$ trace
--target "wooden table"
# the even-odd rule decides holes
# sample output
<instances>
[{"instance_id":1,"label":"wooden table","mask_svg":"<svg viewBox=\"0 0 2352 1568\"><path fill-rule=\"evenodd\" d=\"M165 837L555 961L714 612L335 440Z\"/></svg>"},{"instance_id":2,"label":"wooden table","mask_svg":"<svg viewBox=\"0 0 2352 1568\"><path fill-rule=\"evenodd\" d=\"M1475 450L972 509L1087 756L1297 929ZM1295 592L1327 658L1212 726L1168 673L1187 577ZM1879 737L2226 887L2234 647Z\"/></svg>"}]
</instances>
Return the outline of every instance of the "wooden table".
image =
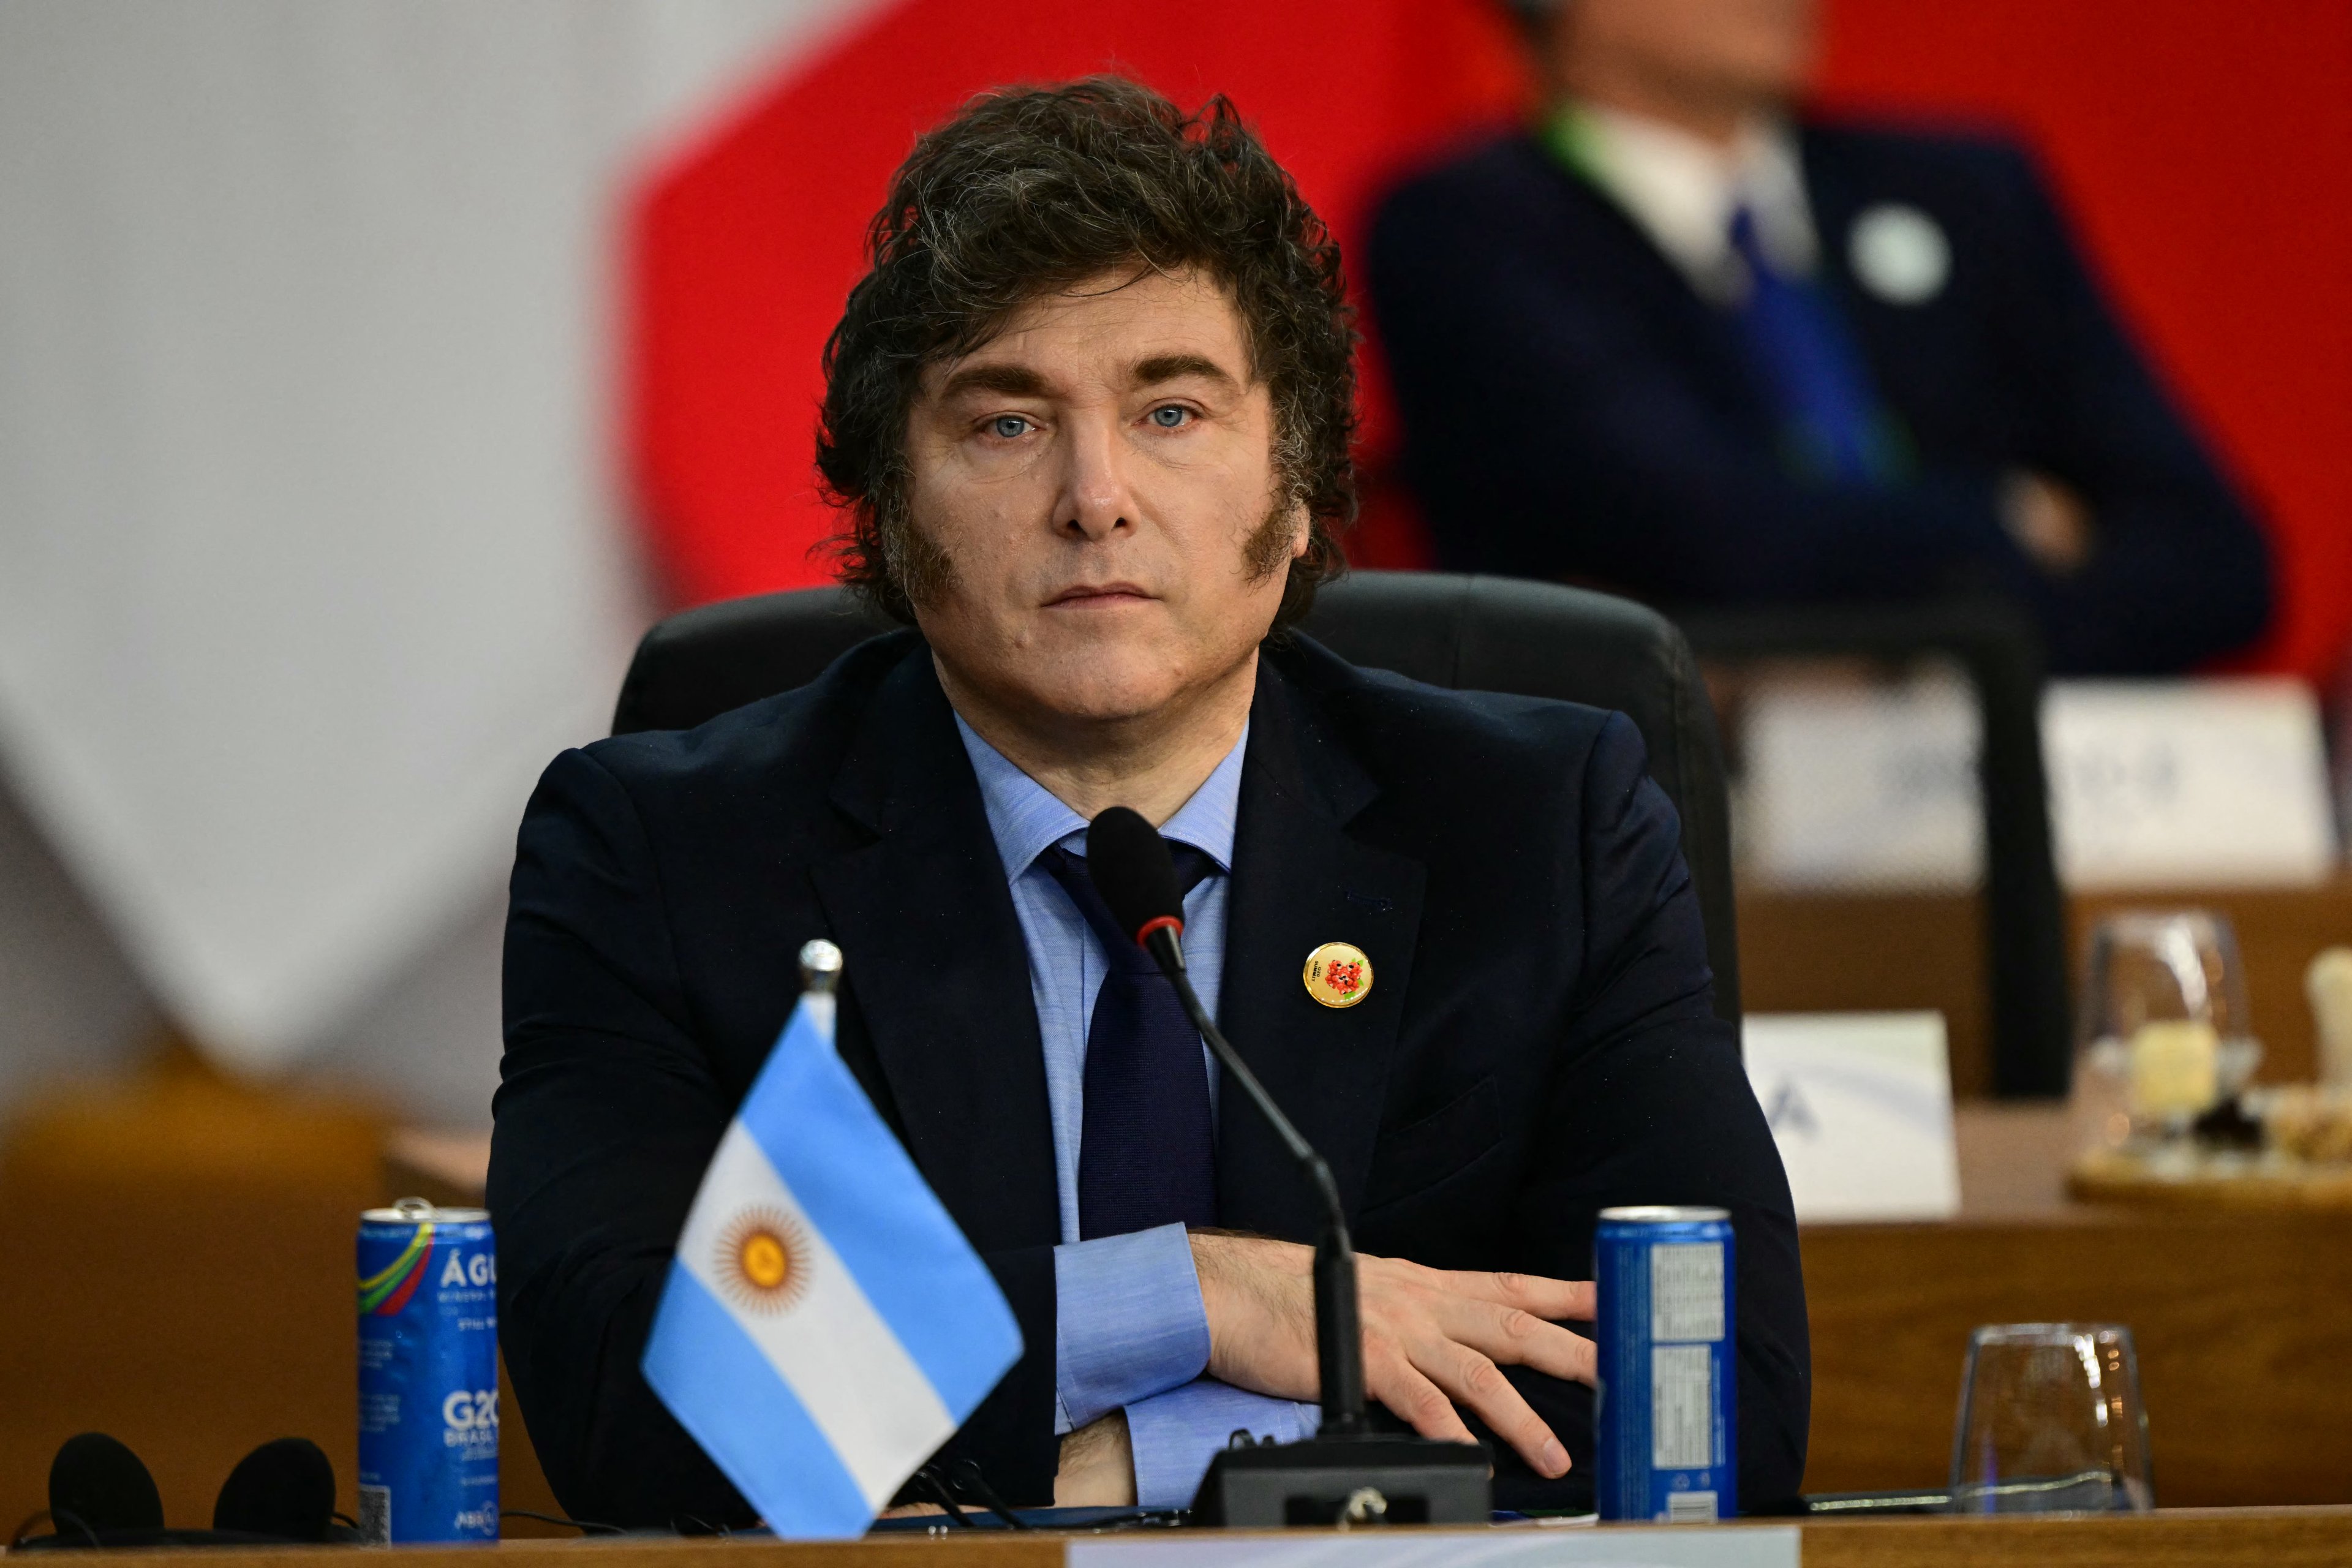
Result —
<instances>
[{"instance_id":1,"label":"wooden table","mask_svg":"<svg viewBox=\"0 0 2352 1568\"><path fill-rule=\"evenodd\" d=\"M2140 1354L2158 1500L2173 1505L2352 1502L2352 1215L2094 1208L2067 1202L2062 1187L2067 1141L2056 1109L1976 1105L1959 1110L1964 1214L1948 1224L1811 1226L1801 1235L1815 1367L1808 1490L1878 1489L1921 1484L1947 1474L1963 1353L1970 1329L1982 1323L2063 1320L2123 1322L2132 1327Z\"/></svg>"},{"instance_id":2,"label":"wooden table","mask_svg":"<svg viewBox=\"0 0 2352 1568\"><path fill-rule=\"evenodd\" d=\"M419 1187L450 1200L479 1194L482 1141L412 1143L397 1174L379 1169L380 1131L371 1122L303 1100L158 1085L111 1102L92 1099L0 1142L0 1506L11 1524L41 1506L41 1481L59 1442L79 1429L111 1430L153 1468L173 1522L203 1522L228 1468L255 1444L292 1432L317 1437L348 1482L355 1460L351 1287L352 1217L360 1207ZM1975 1323L2068 1316L2115 1318L2133 1324L2144 1352L2159 1499L2170 1504L2352 1503L2352 1223L2305 1215L2212 1217L2089 1211L2063 1202L2050 1115L1964 1105L1960 1124L1966 1214L1952 1225L1809 1227L1803 1236L1817 1367L1809 1487L1821 1491L1932 1483L1945 1475L1961 1351ZM509 1506L553 1508L519 1423L510 1423L502 1474Z\"/></svg>"},{"instance_id":3,"label":"wooden table","mask_svg":"<svg viewBox=\"0 0 2352 1568\"><path fill-rule=\"evenodd\" d=\"M352 1237L361 1207L382 1201L383 1123L348 1105L222 1083L185 1058L140 1080L71 1089L19 1108L0 1134L0 1529L10 1529L45 1504L45 1477L60 1443L80 1430L106 1430L129 1444L152 1469L173 1524L208 1523L215 1493L236 1460L262 1442L296 1433L320 1441L348 1490L357 1460Z\"/></svg>"},{"instance_id":4,"label":"wooden table","mask_svg":"<svg viewBox=\"0 0 2352 1568\"><path fill-rule=\"evenodd\" d=\"M1958 1109L1964 1214L1948 1224L1807 1226L1801 1236L1815 1367L1808 1489L1819 1492L1933 1485L1947 1474L1962 1358L1970 1330L1982 1323L2061 1320L2118 1321L2133 1327L2141 1359L2159 1500L2174 1505L2352 1504L2352 1215L2095 1208L2069 1202L2063 1188L2068 1131L2059 1107L1970 1102ZM397 1184L447 1201L478 1193L485 1144L415 1139L396 1142ZM526 1449L508 1465L509 1485L543 1495Z\"/></svg>"},{"instance_id":5,"label":"wooden table","mask_svg":"<svg viewBox=\"0 0 2352 1568\"><path fill-rule=\"evenodd\" d=\"M1936 1009L1947 1016L1955 1092L1965 1099L1990 1092L1990 1078L1980 904L1967 894L1803 894L1748 890L1739 894L1738 917L1743 1005L1752 1012ZM2314 887L2226 890L2193 889L2074 895L2069 900L2069 951L2078 966L2092 921L2122 909L2210 908L2230 915L2239 938L2255 1032L2266 1047L2260 1077L2266 1081L2305 1080L2315 1075L2315 1035L2303 988L2304 969L2321 948L2352 942L2352 874Z\"/></svg>"},{"instance_id":6,"label":"wooden table","mask_svg":"<svg viewBox=\"0 0 2352 1568\"><path fill-rule=\"evenodd\" d=\"M885 1538L835 1543L650 1539L505 1542L494 1549L404 1547L394 1559L406 1568L1203 1568L1232 1563L1276 1568L1417 1568L1423 1564L1477 1563L1483 1568L1571 1568L1578 1564L1654 1564L1661 1568L1884 1568L1928 1563L1961 1568L2316 1568L2352 1562L2352 1508L2168 1511L2126 1519L1906 1519L1742 1524L1671 1529L1633 1527L1248 1533L1172 1531L1094 1536L971 1534ZM214 1568L341 1568L356 1561L350 1548L215 1550L175 1559ZM88 1568L126 1568L155 1562L154 1553L77 1553Z\"/></svg>"}]
</instances>

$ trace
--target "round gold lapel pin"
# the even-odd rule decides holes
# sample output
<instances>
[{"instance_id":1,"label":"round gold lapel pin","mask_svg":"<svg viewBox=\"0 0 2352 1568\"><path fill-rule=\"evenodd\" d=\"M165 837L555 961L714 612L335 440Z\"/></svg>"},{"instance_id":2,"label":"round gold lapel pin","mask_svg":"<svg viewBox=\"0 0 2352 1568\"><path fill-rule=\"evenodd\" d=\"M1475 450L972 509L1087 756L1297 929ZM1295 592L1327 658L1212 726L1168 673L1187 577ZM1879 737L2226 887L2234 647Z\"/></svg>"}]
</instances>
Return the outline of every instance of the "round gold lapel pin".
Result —
<instances>
[{"instance_id":1,"label":"round gold lapel pin","mask_svg":"<svg viewBox=\"0 0 2352 1568\"><path fill-rule=\"evenodd\" d=\"M1349 1008L1368 996L1373 984L1373 967L1363 951L1347 942L1327 942L1316 948L1307 957L1302 976L1308 994L1320 1005L1333 1008Z\"/></svg>"}]
</instances>

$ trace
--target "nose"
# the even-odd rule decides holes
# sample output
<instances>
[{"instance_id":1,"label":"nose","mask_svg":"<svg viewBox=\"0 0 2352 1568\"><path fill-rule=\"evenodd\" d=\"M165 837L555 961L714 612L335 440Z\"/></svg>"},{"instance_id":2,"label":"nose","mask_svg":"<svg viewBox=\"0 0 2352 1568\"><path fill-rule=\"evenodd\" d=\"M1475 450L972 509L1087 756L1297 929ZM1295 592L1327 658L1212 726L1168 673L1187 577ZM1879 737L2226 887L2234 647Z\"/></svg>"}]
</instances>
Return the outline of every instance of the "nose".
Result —
<instances>
[{"instance_id":1,"label":"nose","mask_svg":"<svg viewBox=\"0 0 2352 1568\"><path fill-rule=\"evenodd\" d=\"M1108 408L1076 411L1066 421L1066 438L1060 445L1065 467L1055 513L1056 531L1075 541L1101 542L1135 526L1134 497L1125 468L1126 448L1116 411Z\"/></svg>"}]
</instances>

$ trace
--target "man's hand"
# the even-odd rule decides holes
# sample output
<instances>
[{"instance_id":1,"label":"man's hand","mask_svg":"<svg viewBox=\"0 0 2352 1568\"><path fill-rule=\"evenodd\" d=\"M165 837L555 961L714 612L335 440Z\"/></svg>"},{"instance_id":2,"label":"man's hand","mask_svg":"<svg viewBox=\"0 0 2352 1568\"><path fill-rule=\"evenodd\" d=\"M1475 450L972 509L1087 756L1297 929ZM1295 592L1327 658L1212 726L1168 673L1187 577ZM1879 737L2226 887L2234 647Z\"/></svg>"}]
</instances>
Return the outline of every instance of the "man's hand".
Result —
<instances>
[{"instance_id":1,"label":"man's hand","mask_svg":"<svg viewBox=\"0 0 2352 1568\"><path fill-rule=\"evenodd\" d=\"M2013 470L2004 476L2000 499L2001 521L2015 542L2044 571L2059 577L2073 574L2086 563L2095 543L2093 515L2087 504L2074 489L2051 476L2033 470Z\"/></svg>"},{"instance_id":2,"label":"man's hand","mask_svg":"<svg viewBox=\"0 0 2352 1568\"><path fill-rule=\"evenodd\" d=\"M1564 1447L1497 1369L1515 1363L1591 1384L1596 1365L1593 1343L1545 1320L1589 1321L1594 1314L1594 1286L1515 1274L1440 1271L1402 1260L1358 1256L1367 1393L1424 1436L1469 1442L1473 1436L1454 1408L1456 1401L1475 1412L1541 1476L1557 1479L1570 1467ZM1195 1233L1190 1237L1210 1330L1209 1375L1255 1392L1307 1402L1318 1398L1310 1248L1268 1239Z\"/></svg>"},{"instance_id":3,"label":"man's hand","mask_svg":"<svg viewBox=\"0 0 2352 1568\"><path fill-rule=\"evenodd\" d=\"M1125 1412L1118 1409L1066 1435L1061 1441L1059 1466L1055 1484L1054 1503L1056 1507L1122 1507L1135 1504L1136 1491L1130 1435Z\"/></svg>"}]
</instances>

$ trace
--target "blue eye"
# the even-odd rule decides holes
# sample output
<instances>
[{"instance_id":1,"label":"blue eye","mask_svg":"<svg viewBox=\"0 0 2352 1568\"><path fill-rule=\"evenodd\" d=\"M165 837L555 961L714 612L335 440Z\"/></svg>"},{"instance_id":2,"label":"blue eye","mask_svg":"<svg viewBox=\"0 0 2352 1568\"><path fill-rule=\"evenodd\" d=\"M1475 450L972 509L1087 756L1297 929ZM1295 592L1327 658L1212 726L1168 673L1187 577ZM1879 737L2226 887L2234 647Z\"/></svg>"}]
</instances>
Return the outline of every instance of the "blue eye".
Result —
<instances>
[{"instance_id":1,"label":"blue eye","mask_svg":"<svg viewBox=\"0 0 2352 1568\"><path fill-rule=\"evenodd\" d=\"M1189 420L1192 411L1180 405L1163 405L1152 410L1148 417L1158 426L1164 429L1171 429L1179 427Z\"/></svg>"},{"instance_id":2,"label":"blue eye","mask_svg":"<svg viewBox=\"0 0 2352 1568\"><path fill-rule=\"evenodd\" d=\"M1011 415L998 416L991 421L991 429L995 436L1004 439L1015 439L1026 433L1032 423L1023 416Z\"/></svg>"}]
</instances>

